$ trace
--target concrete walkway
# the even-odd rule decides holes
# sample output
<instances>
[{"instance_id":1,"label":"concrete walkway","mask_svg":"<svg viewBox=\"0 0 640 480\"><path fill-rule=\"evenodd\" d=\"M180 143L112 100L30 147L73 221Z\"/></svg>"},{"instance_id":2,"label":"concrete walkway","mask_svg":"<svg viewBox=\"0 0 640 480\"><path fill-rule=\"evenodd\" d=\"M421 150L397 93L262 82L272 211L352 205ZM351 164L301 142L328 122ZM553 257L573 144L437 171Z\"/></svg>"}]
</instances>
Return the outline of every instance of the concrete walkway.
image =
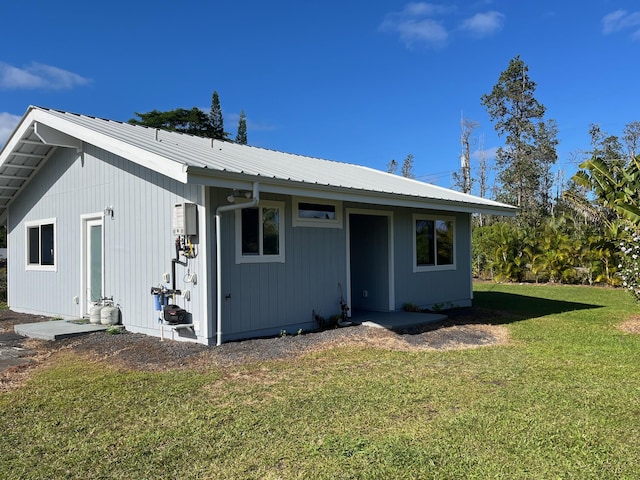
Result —
<instances>
[{"instance_id":1,"label":"concrete walkway","mask_svg":"<svg viewBox=\"0 0 640 480\"><path fill-rule=\"evenodd\" d=\"M82 323L78 323L68 320L56 320L50 321L15 325L14 330L16 334L26 337L47 340L58 340L84 334L107 330L108 326L99 324Z\"/></svg>"},{"instance_id":2,"label":"concrete walkway","mask_svg":"<svg viewBox=\"0 0 640 480\"><path fill-rule=\"evenodd\" d=\"M390 329L391 330L414 327L426 324L439 322L448 319L447 315L431 313L415 312L398 311L396 312L354 312L351 319L354 322L373 327Z\"/></svg>"}]
</instances>

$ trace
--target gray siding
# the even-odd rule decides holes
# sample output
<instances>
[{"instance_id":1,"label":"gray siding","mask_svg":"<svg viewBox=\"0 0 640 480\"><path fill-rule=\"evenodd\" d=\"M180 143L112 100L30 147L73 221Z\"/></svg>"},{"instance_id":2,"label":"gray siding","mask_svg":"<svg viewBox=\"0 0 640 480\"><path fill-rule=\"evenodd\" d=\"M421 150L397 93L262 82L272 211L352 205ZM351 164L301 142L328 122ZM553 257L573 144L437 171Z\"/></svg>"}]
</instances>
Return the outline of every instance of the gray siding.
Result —
<instances>
[{"instance_id":1,"label":"gray siding","mask_svg":"<svg viewBox=\"0 0 640 480\"><path fill-rule=\"evenodd\" d=\"M339 312L340 295L347 296L347 245L346 210L392 212L393 242L383 238L367 245L367 238L387 231L387 216L358 215L351 227L355 229L362 249L351 253L352 308L388 310L389 289L388 274L388 256L381 252L393 245L394 268L394 309L401 309L406 302L424 306L465 306L471 303L470 215L355 204L344 204L344 229L291 227L292 206L291 197L262 195L262 200L277 200L285 202L285 234L286 256L285 263L236 264L235 249L235 212L224 212L221 221L222 253L223 341L246 337L276 334L282 330L293 333L299 328L313 328L317 326L312 320L312 311L318 312L327 318ZM413 273L413 218L414 212L455 217L456 241L456 270ZM212 213L217 206L228 204L226 200L227 191L211 189ZM363 289L368 289L369 297L362 298ZM209 248L215 248L213 237Z\"/></svg>"},{"instance_id":2,"label":"gray siding","mask_svg":"<svg viewBox=\"0 0 640 480\"><path fill-rule=\"evenodd\" d=\"M189 311L198 328L200 342L215 337L215 235L205 236L206 224L213 224L216 206L227 205L228 189L208 188L209 205L205 205L204 188L196 185L186 185L87 144L82 155L70 149L58 149L10 208L8 226L9 305L16 310L52 316L79 317L83 307L74 303L74 296L81 297L81 215L100 213L107 205L114 209L114 218L104 217L105 293L121 306L124 323L129 330L160 335L150 287L160 284L163 272L171 272L171 260L175 254L171 223L173 204L185 201L199 204L200 254L185 267L176 266L177 288L191 290L191 302L179 299L178 303ZM425 305L443 304L468 305L471 297L470 218L468 214L440 213L456 218L456 270L413 273L413 215L417 210L358 204L344 204L343 228L292 227L292 197L262 194L261 199L284 201L285 263L236 264L235 212L224 212L221 219L223 340L296 331L317 327L311 315L314 311L325 317L340 313L339 296L347 297L347 209L390 211L394 238L381 241L372 249L363 248L361 256L352 258L352 304L364 308L387 309L389 288L394 292L392 308L399 309L406 303ZM25 271L25 221L56 218L57 270L53 272ZM382 278L389 258L380 252L393 246L394 284ZM366 246L366 216L356 224L362 244ZM199 277L196 286L182 282L187 269ZM384 230L387 217L374 217L372 221L383 219L374 231ZM360 292L366 288L369 292L369 300L364 301ZM366 273L365 264L375 273Z\"/></svg>"},{"instance_id":3,"label":"gray siding","mask_svg":"<svg viewBox=\"0 0 640 480\"><path fill-rule=\"evenodd\" d=\"M406 209L398 209L394 211L395 227L395 308L400 310L406 302L422 306L432 306L436 304L451 304L447 306L469 306L471 299L472 278L471 273L470 214L453 214L449 212L422 211ZM412 215L416 213L439 215L455 218L456 252L456 270L450 270L413 273L413 242L414 228Z\"/></svg>"},{"instance_id":4,"label":"gray siding","mask_svg":"<svg viewBox=\"0 0 640 480\"><path fill-rule=\"evenodd\" d=\"M340 284L346 289L345 240L345 229L302 227L291 227L291 197L261 195L262 200L285 201L285 263L274 263L236 264L235 249L235 212L224 212L221 220L222 254L223 337L225 341L236 338L277 333L283 329L292 334L299 328L307 329L316 327L311 314L315 311L326 317L339 313ZM225 191L212 192L213 212L217 206L227 204ZM211 249L215 245L211 239Z\"/></svg>"},{"instance_id":5,"label":"gray siding","mask_svg":"<svg viewBox=\"0 0 640 480\"><path fill-rule=\"evenodd\" d=\"M51 316L80 317L83 307L72 302L75 295L81 298L81 255L82 215L102 212L106 206L112 206L114 213L113 218L104 217L105 285L105 296L112 296L121 307L123 323L131 330L160 335L150 289L161 282L163 272L171 272L171 260L174 255L174 238L171 231L172 205L184 201L197 203L203 209L203 187L183 184L90 145L86 145L81 155L70 149L58 149L10 208L8 224L9 240L9 306L17 310ZM56 218L57 272L25 271L25 221ZM179 301L201 325L205 322L204 293L199 285L185 285L192 293L190 302ZM199 256L190 261L189 269L204 280L206 272ZM177 265L177 288L184 288L183 279L186 269Z\"/></svg>"}]
</instances>

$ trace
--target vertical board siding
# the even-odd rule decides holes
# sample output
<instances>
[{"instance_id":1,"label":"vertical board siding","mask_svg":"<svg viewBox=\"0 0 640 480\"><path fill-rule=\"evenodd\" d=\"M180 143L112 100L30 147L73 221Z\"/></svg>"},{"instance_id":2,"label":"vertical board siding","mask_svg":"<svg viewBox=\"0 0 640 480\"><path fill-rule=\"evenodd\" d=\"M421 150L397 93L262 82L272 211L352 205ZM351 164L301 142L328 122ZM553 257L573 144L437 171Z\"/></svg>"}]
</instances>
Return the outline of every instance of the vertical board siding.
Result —
<instances>
[{"instance_id":1,"label":"vertical board siding","mask_svg":"<svg viewBox=\"0 0 640 480\"><path fill-rule=\"evenodd\" d=\"M223 316L223 340L278 333L281 329L291 333L301 324L312 324L312 311L316 312L327 318L339 312L339 298L347 295L346 274L346 223L342 229L303 227L291 227L292 206L291 197L262 194L262 198L285 201L285 263L235 264L235 212L224 212L221 217ZM450 302L463 305L469 303L471 286L469 239L470 233L470 215L358 204L345 204L343 208L384 211L394 214L381 223L379 216L371 216L371 222L379 222L378 229L387 232L386 222L393 221L394 290L394 309L401 309L404 303L427 305ZM454 216L456 220L456 270L413 273L413 213ZM380 297L380 302L364 308L387 309L389 283L383 280L367 287L370 295ZM211 188L212 214L217 206L227 205L227 191ZM387 255L375 255L369 270L388 274ZM361 295L361 284L371 281L352 271L352 280L357 290L352 292L353 296ZM360 215L352 227L366 231L366 225L358 226L358 222L367 222L369 215ZM382 249L388 248L389 238L376 247ZM215 249L215 238L211 238L210 248Z\"/></svg>"},{"instance_id":2,"label":"vertical board siding","mask_svg":"<svg viewBox=\"0 0 640 480\"><path fill-rule=\"evenodd\" d=\"M424 306L439 304L446 304L450 301L453 305L464 306L470 304L471 281L470 232L470 215L447 212L422 211L409 209L396 209L394 215L395 223L395 269L396 273L395 282L395 306L397 310L407 303ZM446 216L455 218L456 266L455 270L449 270L413 273L413 238L414 232L413 217L415 213Z\"/></svg>"},{"instance_id":3,"label":"vertical board siding","mask_svg":"<svg viewBox=\"0 0 640 480\"><path fill-rule=\"evenodd\" d=\"M80 317L83 307L72 302L75 295L81 298L82 254L81 240L82 228L81 215L100 213L108 206L113 207L114 215L103 219L104 245L104 293L120 305L123 322L131 330L160 335L150 287L161 284L162 273L171 271L171 260L175 253L171 224L173 204L187 201L198 204L198 208L205 208L201 187L194 185L186 185L90 145L86 145L80 155L72 149L59 148L11 206L9 214L9 239L11 258L9 270L9 305L13 309L54 316ZM57 272L25 271L25 242L24 221L56 217ZM191 289L191 302L180 299L178 303L193 314L193 318L201 322L208 321L202 317L204 292L198 292L198 285L184 285L185 267L177 266L176 287ZM197 257L189 262L190 271L205 276L205 268Z\"/></svg>"},{"instance_id":4,"label":"vertical board siding","mask_svg":"<svg viewBox=\"0 0 640 480\"><path fill-rule=\"evenodd\" d=\"M310 329L313 324L312 311L319 312L327 317L339 312L339 283L344 284L346 278L344 229L297 227L291 226L292 204L290 197L261 195L263 199L285 201L284 229L285 233L285 263L252 263L235 264L235 212L224 212L221 217L223 308L223 338L228 339L244 337L262 333L266 334L284 330L292 334L301 324ZM212 194L212 213L219 206L227 204L226 199L227 192L213 189ZM211 249L215 247L215 239L211 239ZM232 295L226 300L225 295Z\"/></svg>"},{"instance_id":5,"label":"vertical board siding","mask_svg":"<svg viewBox=\"0 0 640 480\"><path fill-rule=\"evenodd\" d=\"M196 203L199 209L206 208L212 225L216 207L227 204L228 189L208 187L211 205L205 205L204 190L198 185L186 185L90 145L80 155L72 149L59 148L10 207L8 221L8 301L12 309L51 316L80 317L83 307L74 303L74 296L81 298L82 254L82 215L101 213L107 205L113 208L114 217L104 217L105 293L120 305L124 324L131 330L160 335L150 287L161 284L162 274L171 272L171 260L175 254L171 223L173 205L184 201ZM343 228L292 227L292 197L280 195L262 195L265 200L284 201L285 263L236 264L235 212L224 212L221 221L223 334L225 340L275 332L282 330L294 331L298 326L313 327L312 311L327 317L339 313L340 294L347 296L346 236L348 219L345 214ZM400 309L405 302L423 305L451 302L469 302L471 289L470 215L344 203L343 214L349 208L392 212L393 229L395 309ZM413 213L421 212L456 217L456 270L413 273ZM210 272L208 289L215 292L215 234L213 230L206 244L197 244L198 249L209 248L208 266L199 256L176 268L176 287L191 290L191 302L180 299L176 302L187 310L199 324L215 321L215 294L209 310L211 318L205 318L207 294L200 285L184 284L184 276L189 271L204 280ZM25 271L25 221L56 218L56 272ZM199 234L203 233L204 225L199 225ZM387 260L372 258L371 262ZM382 272L386 265L378 265ZM208 333L215 336L215 328Z\"/></svg>"}]
</instances>

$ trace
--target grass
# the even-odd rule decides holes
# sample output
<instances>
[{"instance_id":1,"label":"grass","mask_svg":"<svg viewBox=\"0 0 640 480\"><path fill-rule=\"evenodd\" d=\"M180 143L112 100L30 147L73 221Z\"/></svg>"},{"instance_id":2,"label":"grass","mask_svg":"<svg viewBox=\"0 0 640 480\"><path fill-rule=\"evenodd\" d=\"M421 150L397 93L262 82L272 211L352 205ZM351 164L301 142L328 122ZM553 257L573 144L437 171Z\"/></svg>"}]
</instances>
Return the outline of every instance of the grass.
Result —
<instances>
[{"instance_id":1,"label":"grass","mask_svg":"<svg viewBox=\"0 0 640 480\"><path fill-rule=\"evenodd\" d=\"M640 337L621 332L615 327L640 310L623 291L599 288L480 284L475 287L475 305L511 312L498 320L508 327L513 341L509 345L471 350L411 353L362 348L338 348L285 362L267 362L239 367L203 371L152 373L116 370L105 363L88 363L68 353L48 368L39 370L23 388L0 396L0 478L123 478L288 478L561 478L600 479L640 478L640 449L636 448L640 432Z\"/></svg>"}]
</instances>

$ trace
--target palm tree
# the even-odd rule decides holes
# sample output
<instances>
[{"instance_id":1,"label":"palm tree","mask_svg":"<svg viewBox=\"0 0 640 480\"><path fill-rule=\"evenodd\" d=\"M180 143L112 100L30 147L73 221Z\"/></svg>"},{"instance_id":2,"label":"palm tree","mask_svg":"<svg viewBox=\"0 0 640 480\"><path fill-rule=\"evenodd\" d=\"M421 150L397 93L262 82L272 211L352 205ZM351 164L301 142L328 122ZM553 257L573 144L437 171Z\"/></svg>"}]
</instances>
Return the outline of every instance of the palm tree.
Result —
<instances>
[{"instance_id":1,"label":"palm tree","mask_svg":"<svg viewBox=\"0 0 640 480\"><path fill-rule=\"evenodd\" d=\"M582 163L578 172L574 175L573 179L577 185L584 187L592 191L596 197L596 205L592 204L586 198L578 196L571 192L567 192L566 198L578 210L603 223L608 227L611 227L612 220L617 217L626 219L635 225L640 227L640 201L637 193L640 189L640 156L632 157L626 165L618 162L607 162L597 156ZM612 219L611 211L615 214Z\"/></svg>"}]
</instances>

